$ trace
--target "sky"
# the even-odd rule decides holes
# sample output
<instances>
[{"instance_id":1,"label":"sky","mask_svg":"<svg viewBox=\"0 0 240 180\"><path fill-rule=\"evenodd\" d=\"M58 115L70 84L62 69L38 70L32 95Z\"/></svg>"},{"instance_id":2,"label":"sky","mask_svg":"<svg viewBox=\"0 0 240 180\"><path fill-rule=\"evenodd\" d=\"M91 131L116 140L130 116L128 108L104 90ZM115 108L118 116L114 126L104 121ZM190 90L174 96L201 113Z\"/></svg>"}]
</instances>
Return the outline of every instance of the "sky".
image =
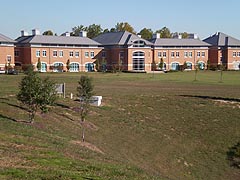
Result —
<instances>
[{"instance_id":1,"label":"sky","mask_svg":"<svg viewBox=\"0 0 240 180\"><path fill-rule=\"evenodd\" d=\"M182 32L197 33L201 39L203 39L217 32L223 32L240 40L240 25L239 21L240 15L239 10L240 4L240 0L64 0L4 0L0 0L0 33L1 33L15 40L20 35L20 31L24 30L31 33L31 30L36 28L43 32L47 30L51 30L59 35L67 31L71 31L73 27L80 25L88 26L92 24L100 24L102 29L115 27L118 22L127 22L134 27L135 31L138 32L144 28L149 28L155 31L160 29L165 26L169 28L171 32Z\"/></svg>"}]
</instances>

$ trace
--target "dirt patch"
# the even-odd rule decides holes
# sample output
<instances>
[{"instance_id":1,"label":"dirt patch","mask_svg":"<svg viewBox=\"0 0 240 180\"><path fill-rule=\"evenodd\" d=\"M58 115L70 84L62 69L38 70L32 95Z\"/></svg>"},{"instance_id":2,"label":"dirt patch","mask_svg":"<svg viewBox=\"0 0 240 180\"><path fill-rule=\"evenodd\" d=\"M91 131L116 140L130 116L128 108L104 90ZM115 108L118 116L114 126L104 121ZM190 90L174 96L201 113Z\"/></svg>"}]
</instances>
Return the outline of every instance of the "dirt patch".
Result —
<instances>
[{"instance_id":1,"label":"dirt patch","mask_svg":"<svg viewBox=\"0 0 240 180\"><path fill-rule=\"evenodd\" d=\"M223 100L214 100L215 103L221 106L231 106L232 108L236 108L240 109L240 103L238 102Z\"/></svg>"},{"instance_id":2,"label":"dirt patch","mask_svg":"<svg viewBox=\"0 0 240 180\"><path fill-rule=\"evenodd\" d=\"M94 145L90 143L86 142L78 141L71 141L70 143L74 144L79 145L88 149L95 152L102 154L104 154L104 152Z\"/></svg>"}]
</instances>

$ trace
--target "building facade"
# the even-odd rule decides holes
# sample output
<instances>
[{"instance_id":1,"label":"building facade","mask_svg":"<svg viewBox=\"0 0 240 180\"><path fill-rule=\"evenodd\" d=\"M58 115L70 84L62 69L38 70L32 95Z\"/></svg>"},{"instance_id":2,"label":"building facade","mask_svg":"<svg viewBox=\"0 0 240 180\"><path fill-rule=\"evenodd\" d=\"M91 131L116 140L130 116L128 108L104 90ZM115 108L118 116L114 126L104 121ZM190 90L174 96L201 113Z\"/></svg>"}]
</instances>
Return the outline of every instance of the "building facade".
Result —
<instances>
[{"instance_id":1,"label":"building facade","mask_svg":"<svg viewBox=\"0 0 240 180\"><path fill-rule=\"evenodd\" d=\"M162 60L163 62L163 69L166 70L180 70L184 63L186 67L183 68L186 70L194 70L197 64L201 70L202 70L206 69L207 65L209 44L199 40L197 36L193 36L192 38L184 39L181 38L181 36L174 38L160 38L160 34L155 34L152 40L151 41L153 44L153 62L155 62L157 70L158 68L159 70L159 65Z\"/></svg>"},{"instance_id":2,"label":"building facade","mask_svg":"<svg viewBox=\"0 0 240 180\"><path fill-rule=\"evenodd\" d=\"M210 44L211 44L209 51L209 58L211 66L216 67L222 64L224 65L226 69L235 70L240 70L240 40L237 39L225 34L221 32L217 32L217 33L203 40L206 42Z\"/></svg>"},{"instance_id":3,"label":"building facade","mask_svg":"<svg viewBox=\"0 0 240 180\"><path fill-rule=\"evenodd\" d=\"M48 72L46 71L59 72L68 71L68 67L70 72L76 72L85 71L89 72L91 71L95 71L95 62L98 56L103 49L100 44L86 37L86 32L82 32L79 37L70 36L70 33L66 33L62 36L52 36L40 35L40 33L37 29L32 30L32 35L28 35L26 32L22 31L20 37L16 39L15 58L15 65L23 67L31 64L36 67L39 62L41 63L41 72Z\"/></svg>"},{"instance_id":4,"label":"building facade","mask_svg":"<svg viewBox=\"0 0 240 180\"><path fill-rule=\"evenodd\" d=\"M1 72L3 72L8 68L13 68L15 64L14 63L14 45L15 41L14 41L8 37L2 34L0 34L0 68Z\"/></svg>"},{"instance_id":5,"label":"building facade","mask_svg":"<svg viewBox=\"0 0 240 180\"><path fill-rule=\"evenodd\" d=\"M107 68L110 70L114 70L114 69L118 70L129 71L140 72L151 71L152 61L153 57L152 48L152 43L144 39L143 39L137 35L125 31L121 32L111 32L102 34L93 39L100 43L104 47L104 51L103 58L104 58L106 63L107 63Z\"/></svg>"}]
</instances>

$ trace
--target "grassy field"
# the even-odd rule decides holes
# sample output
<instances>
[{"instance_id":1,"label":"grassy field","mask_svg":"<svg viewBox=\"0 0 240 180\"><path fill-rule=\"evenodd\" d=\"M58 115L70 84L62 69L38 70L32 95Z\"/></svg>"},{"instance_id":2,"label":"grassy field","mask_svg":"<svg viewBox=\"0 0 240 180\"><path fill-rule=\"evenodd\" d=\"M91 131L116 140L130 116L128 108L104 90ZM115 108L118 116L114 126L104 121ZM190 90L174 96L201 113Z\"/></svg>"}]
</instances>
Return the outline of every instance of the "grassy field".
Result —
<instances>
[{"instance_id":1,"label":"grassy field","mask_svg":"<svg viewBox=\"0 0 240 180\"><path fill-rule=\"evenodd\" d=\"M219 82L220 72L215 72L198 72L197 81L194 81L194 72L183 72L160 74L131 74L123 73L117 74L87 73L93 78L95 93L103 96L103 103L101 107L91 107L91 111L87 119L86 142L81 143L81 128L77 111L78 102L70 99L70 93L76 94L77 81L83 73L41 74L42 77L49 76L59 83L66 83L67 98L59 98L56 106L47 114L38 113L33 124L23 123L28 117L25 108L15 99L18 91L18 85L23 75L14 76L0 75L0 179L66 179L121 180L126 179L145 180L194 179L223 180L227 179L231 180L240 179L240 170L232 167L227 159L227 150L240 141L240 72L223 72L223 82Z\"/></svg>"}]
</instances>

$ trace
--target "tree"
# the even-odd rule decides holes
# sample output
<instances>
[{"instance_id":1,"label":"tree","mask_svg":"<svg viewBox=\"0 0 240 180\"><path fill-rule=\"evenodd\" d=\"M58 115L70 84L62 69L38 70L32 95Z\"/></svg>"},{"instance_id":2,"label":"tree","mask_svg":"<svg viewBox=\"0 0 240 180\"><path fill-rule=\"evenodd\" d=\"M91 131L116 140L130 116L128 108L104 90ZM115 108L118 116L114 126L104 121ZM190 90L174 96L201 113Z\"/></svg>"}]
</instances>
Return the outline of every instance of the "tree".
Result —
<instances>
[{"instance_id":1,"label":"tree","mask_svg":"<svg viewBox=\"0 0 240 180\"><path fill-rule=\"evenodd\" d=\"M225 67L223 63L222 64L222 60L219 65L220 75L220 81L218 82L222 83L223 81L222 82L223 78L223 70L225 70Z\"/></svg>"},{"instance_id":2,"label":"tree","mask_svg":"<svg viewBox=\"0 0 240 180\"><path fill-rule=\"evenodd\" d=\"M125 22L120 22L122 23L117 23L115 27L115 29L117 32L122 31L127 31L131 33L136 34L135 30L134 29L129 23Z\"/></svg>"},{"instance_id":3,"label":"tree","mask_svg":"<svg viewBox=\"0 0 240 180\"><path fill-rule=\"evenodd\" d=\"M47 112L49 110L49 106L53 105L57 97L56 95L55 84L53 81L49 80L49 78L48 77L43 80L39 77L37 73L33 71L33 67L31 66L28 70L25 77L21 81L19 86L20 90L18 94L17 95L17 99L24 105L28 108L29 118L29 123L33 123L35 116L35 115L39 108L43 113Z\"/></svg>"},{"instance_id":4,"label":"tree","mask_svg":"<svg viewBox=\"0 0 240 180\"><path fill-rule=\"evenodd\" d=\"M45 31L42 35L54 36L53 35L55 34L50 30Z\"/></svg>"},{"instance_id":5,"label":"tree","mask_svg":"<svg viewBox=\"0 0 240 180\"><path fill-rule=\"evenodd\" d=\"M92 79L87 76L82 76L81 75L80 80L78 83L77 91L77 95L80 99L80 119L82 127L82 139L83 143L85 140L85 136L84 132L85 130L84 125L85 119L89 112L90 100L93 94L94 94L93 91Z\"/></svg>"},{"instance_id":6,"label":"tree","mask_svg":"<svg viewBox=\"0 0 240 180\"><path fill-rule=\"evenodd\" d=\"M184 33L179 33L182 35L182 39L187 39L188 37L188 33L186 32L182 32Z\"/></svg>"},{"instance_id":7,"label":"tree","mask_svg":"<svg viewBox=\"0 0 240 180\"><path fill-rule=\"evenodd\" d=\"M154 32L150 29L145 28L141 30L139 34L140 34L143 39L147 39L147 40L152 38L153 33Z\"/></svg>"},{"instance_id":8,"label":"tree","mask_svg":"<svg viewBox=\"0 0 240 180\"><path fill-rule=\"evenodd\" d=\"M42 66L42 62L41 64L40 58L38 58L37 67L37 68L40 73Z\"/></svg>"},{"instance_id":9,"label":"tree","mask_svg":"<svg viewBox=\"0 0 240 180\"><path fill-rule=\"evenodd\" d=\"M194 81L197 81L197 74L200 69L200 65L199 61L197 61L194 67L195 67L195 76Z\"/></svg>"},{"instance_id":10,"label":"tree","mask_svg":"<svg viewBox=\"0 0 240 180\"><path fill-rule=\"evenodd\" d=\"M187 69L188 65L187 67L187 63L186 60L182 66L182 71L186 69Z\"/></svg>"},{"instance_id":11,"label":"tree","mask_svg":"<svg viewBox=\"0 0 240 180\"><path fill-rule=\"evenodd\" d=\"M93 25L89 25L86 29L88 38L93 38L97 36L103 32L102 27L101 29L101 25L91 24Z\"/></svg>"},{"instance_id":12,"label":"tree","mask_svg":"<svg viewBox=\"0 0 240 180\"><path fill-rule=\"evenodd\" d=\"M79 35L81 31L85 31L88 29L82 25L78 25L80 26L76 26L72 28L73 33L72 31L71 36L79 36Z\"/></svg>"},{"instance_id":13,"label":"tree","mask_svg":"<svg viewBox=\"0 0 240 180\"><path fill-rule=\"evenodd\" d=\"M159 64L159 69L162 70L163 70L164 62L162 57Z\"/></svg>"},{"instance_id":14,"label":"tree","mask_svg":"<svg viewBox=\"0 0 240 180\"><path fill-rule=\"evenodd\" d=\"M163 38L171 38L171 33L169 29L170 28L164 27L161 29L156 31L156 33L160 33L160 37Z\"/></svg>"},{"instance_id":15,"label":"tree","mask_svg":"<svg viewBox=\"0 0 240 180\"><path fill-rule=\"evenodd\" d=\"M69 73L70 67L70 60L68 58L66 65L67 70Z\"/></svg>"}]
</instances>

